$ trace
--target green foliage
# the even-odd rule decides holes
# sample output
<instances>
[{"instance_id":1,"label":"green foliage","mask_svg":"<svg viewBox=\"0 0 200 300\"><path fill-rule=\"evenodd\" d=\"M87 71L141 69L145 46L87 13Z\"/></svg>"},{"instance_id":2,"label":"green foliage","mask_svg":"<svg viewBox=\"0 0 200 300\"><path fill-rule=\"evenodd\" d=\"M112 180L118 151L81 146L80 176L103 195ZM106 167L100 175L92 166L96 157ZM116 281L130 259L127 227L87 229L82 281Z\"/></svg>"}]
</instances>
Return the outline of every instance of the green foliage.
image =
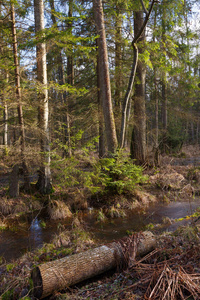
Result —
<instances>
[{"instance_id":1,"label":"green foliage","mask_svg":"<svg viewBox=\"0 0 200 300\"><path fill-rule=\"evenodd\" d=\"M133 161L123 152L119 151L115 157L98 159L94 152L99 137L94 137L82 145L81 149L77 150L79 141L83 135L83 131L79 131L75 136L71 138L73 147L74 155L71 157L64 158L58 154L60 150L65 149L66 146L59 140L57 140L57 147L53 153L52 168L55 180L59 185L61 189L70 187L85 188L93 194L100 191L105 192L110 192L120 194L123 192L130 191L138 184L143 182L147 179L143 174L143 169L139 166L134 165Z\"/></svg>"},{"instance_id":2,"label":"green foliage","mask_svg":"<svg viewBox=\"0 0 200 300\"><path fill-rule=\"evenodd\" d=\"M44 229L46 228L46 224L44 220L43 219L40 223L40 227Z\"/></svg>"},{"instance_id":3,"label":"green foliage","mask_svg":"<svg viewBox=\"0 0 200 300\"><path fill-rule=\"evenodd\" d=\"M143 175L143 171L142 167L134 165L132 160L123 152L119 152L115 158L104 158L99 161L96 167L99 171L99 178L106 191L115 193L120 194L124 192L133 190L136 185L140 183L145 182L147 178Z\"/></svg>"},{"instance_id":4,"label":"green foliage","mask_svg":"<svg viewBox=\"0 0 200 300\"><path fill-rule=\"evenodd\" d=\"M6 291L1 297L2 300L9 300L13 299L13 289Z\"/></svg>"},{"instance_id":5,"label":"green foliage","mask_svg":"<svg viewBox=\"0 0 200 300\"><path fill-rule=\"evenodd\" d=\"M8 272L13 270L14 266L14 264L7 264L6 267L6 269Z\"/></svg>"},{"instance_id":6,"label":"green foliage","mask_svg":"<svg viewBox=\"0 0 200 300\"><path fill-rule=\"evenodd\" d=\"M160 140L159 147L162 153L170 154L174 154L180 151L183 145L185 138L185 133L183 132L181 132L181 128L177 128L173 127L168 130L168 131L163 133L163 135L161 135Z\"/></svg>"},{"instance_id":7,"label":"green foliage","mask_svg":"<svg viewBox=\"0 0 200 300\"><path fill-rule=\"evenodd\" d=\"M107 219L102 209L100 209L99 211L98 209L97 217L97 221L100 222L105 222Z\"/></svg>"}]
</instances>

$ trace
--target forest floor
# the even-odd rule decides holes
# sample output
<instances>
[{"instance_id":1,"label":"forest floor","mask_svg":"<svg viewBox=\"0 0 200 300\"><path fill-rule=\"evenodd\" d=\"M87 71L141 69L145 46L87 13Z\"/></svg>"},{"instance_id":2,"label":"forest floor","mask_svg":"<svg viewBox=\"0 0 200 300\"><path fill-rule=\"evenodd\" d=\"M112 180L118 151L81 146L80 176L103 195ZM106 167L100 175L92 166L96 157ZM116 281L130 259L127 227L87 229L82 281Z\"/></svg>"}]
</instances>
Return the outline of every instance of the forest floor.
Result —
<instances>
[{"instance_id":1,"label":"forest floor","mask_svg":"<svg viewBox=\"0 0 200 300\"><path fill-rule=\"evenodd\" d=\"M144 258L138 257L134 263L125 270L118 272L112 271L80 284L65 291L55 293L48 299L114 299L200 299L200 227L193 217L190 225L181 227L173 233L165 233L160 236L157 248ZM39 264L83 251L98 246L98 242L93 240L91 235L77 217L76 209L86 209L95 203L94 199L91 197L86 200L81 194L73 198L75 190L68 190L67 201L73 203L73 207L65 206L57 200L67 196L56 191L52 199L60 209L48 211L52 217L68 214L72 221L70 230L65 230L55 237L51 243L45 245L41 248L25 254L19 259L7 263L3 257L0 258L0 299L4 300L9 299L35 299L32 294L33 288L30 273L33 268ZM132 194L120 195L107 195L98 201L97 209L114 218L123 216L122 209L130 211L147 208L153 201L167 202L180 200L187 201L200 194L200 162L199 149L192 147L187 147L181 157L167 156L161 158L161 167L157 168L146 169L145 173L149 176L148 182ZM0 182L1 186L0 195L1 230L11 230L14 222L17 227L23 214L27 214L31 210L42 210L41 202L36 195L21 194L18 199L10 199L6 193L9 169L2 165L0 171L2 175ZM134 198L134 202L129 200Z\"/></svg>"}]
</instances>

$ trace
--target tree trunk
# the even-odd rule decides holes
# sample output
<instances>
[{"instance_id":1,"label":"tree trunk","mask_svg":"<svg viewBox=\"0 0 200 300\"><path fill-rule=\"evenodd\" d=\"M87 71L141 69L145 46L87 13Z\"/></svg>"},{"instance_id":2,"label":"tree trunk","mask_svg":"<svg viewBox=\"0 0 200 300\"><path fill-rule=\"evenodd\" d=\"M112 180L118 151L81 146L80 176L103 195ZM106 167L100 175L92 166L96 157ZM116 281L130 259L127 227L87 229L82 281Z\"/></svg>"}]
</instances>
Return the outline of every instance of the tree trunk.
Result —
<instances>
[{"instance_id":1,"label":"tree trunk","mask_svg":"<svg viewBox=\"0 0 200 300\"><path fill-rule=\"evenodd\" d=\"M104 20L103 9L102 4L102 0L93 0L93 4L95 21L98 35L99 35L99 47L98 47L100 62L100 87L102 94L102 102L104 118L105 125L106 135L108 150L109 154L114 154L117 148L117 141L115 125L112 104L111 93L110 78L109 71L109 67L107 51L107 47L105 31Z\"/></svg>"},{"instance_id":2,"label":"tree trunk","mask_svg":"<svg viewBox=\"0 0 200 300\"><path fill-rule=\"evenodd\" d=\"M14 166L10 175L9 182L9 194L11 198L15 198L19 196L19 165L17 164L15 165Z\"/></svg>"},{"instance_id":3,"label":"tree trunk","mask_svg":"<svg viewBox=\"0 0 200 300\"><path fill-rule=\"evenodd\" d=\"M137 163L141 164L145 163L146 159L146 119L145 96L145 88L146 72L146 68L142 62L138 61L136 74L138 78L139 82L135 87L134 104L134 125L131 142L131 157L136 160ZM143 11L139 11L135 12L134 23L134 34L137 35L141 28L143 24ZM145 38L144 31L140 38L139 42L144 42ZM143 51L141 47L140 46L138 50L141 54Z\"/></svg>"},{"instance_id":4,"label":"tree trunk","mask_svg":"<svg viewBox=\"0 0 200 300\"><path fill-rule=\"evenodd\" d=\"M73 61L73 57L72 55L68 55L67 60L67 83L71 85L72 87L74 84L74 70ZM73 0L69 0L69 5L68 3L69 9L68 14L69 20L68 27L70 34L72 34L72 30L73 26L72 20L69 19L72 18L73 14Z\"/></svg>"},{"instance_id":5,"label":"tree trunk","mask_svg":"<svg viewBox=\"0 0 200 300\"><path fill-rule=\"evenodd\" d=\"M116 4L115 11L116 12L115 19L115 75L114 73L115 78L115 82L114 103L114 111L115 121L117 134L118 140L120 137L120 118L121 114L122 96L122 22L123 18L119 4Z\"/></svg>"},{"instance_id":6,"label":"tree trunk","mask_svg":"<svg viewBox=\"0 0 200 300\"><path fill-rule=\"evenodd\" d=\"M168 123L168 107L167 90L167 77L166 70L163 70L162 75L162 122L164 133L164 137L166 136ZM165 62L166 59L166 48L165 50L166 36L166 0L163 0L162 7L162 46L163 58Z\"/></svg>"},{"instance_id":7,"label":"tree trunk","mask_svg":"<svg viewBox=\"0 0 200 300\"><path fill-rule=\"evenodd\" d=\"M159 124L158 113L159 109L158 104L158 92L157 75L157 70L158 69L154 68L154 79L155 97L155 141L154 158L154 166L158 167L160 163L159 158L159 139L158 141L159 135Z\"/></svg>"},{"instance_id":8,"label":"tree trunk","mask_svg":"<svg viewBox=\"0 0 200 300\"><path fill-rule=\"evenodd\" d=\"M67 100L66 93L65 91L64 97L66 106L65 126L65 140L68 146L68 152L67 154L70 158L72 156L71 137L70 115L69 112L69 100ZM72 86L74 86L74 65L73 58L72 54L67 56L67 83ZM69 19L72 18L73 14L73 0L69 0L68 5L69 9L68 14ZM70 30L70 34L72 34L73 24L71 19L68 24L68 29Z\"/></svg>"},{"instance_id":9,"label":"tree trunk","mask_svg":"<svg viewBox=\"0 0 200 300\"><path fill-rule=\"evenodd\" d=\"M67 150L64 150L64 156L66 156L71 157L72 153L71 147L70 126L70 125L67 96L65 91L63 91L61 97L61 101L63 105L65 108L64 116L62 117L63 125L64 136L63 141L67 144L68 148ZM64 70L62 53L60 49L58 49L57 61L58 69L59 85L64 85L66 81L65 82ZM50 5L51 9L51 18L54 25L56 25L55 9L54 0L49 0ZM67 62L67 83L73 85L74 81L73 75L69 78L73 79L69 82L68 69L68 59ZM72 18L72 8L73 0L69 0L69 11L68 16ZM69 25L72 27L72 24Z\"/></svg>"},{"instance_id":10,"label":"tree trunk","mask_svg":"<svg viewBox=\"0 0 200 300\"><path fill-rule=\"evenodd\" d=\"M129 106L130 97L132 92L133 85L135 78L137 68L138 60L138 49L136 43L141 40L144 39L144 33L146 26L151 14L155 1L156 0L153 0L150 6L149 11L146 10L144 6L143 0L140 0L141 4L146 15L144 22L141 18L137 20L134 18L134 22L135 20L137 24L134 24L134 38L132 42L133 50L134 54L133 55L133 62L128 86L123 103L121 125L120 140L119 144L122 149L124 147L126 131L127 114L127 110ZM141 11L140 14L144 14Z\"/></svg>"},{"instance_id":11,"label":"tree trunk","mask_svg":"<svg viewBox=\"0 0 200 300\"><path fill-rule=\"evenodd\" d=\"M3 118L4 120L4 131L3 140L4 150L4 154L7 155L8 153L8 107L6 101L4 104Z\"/></svg>"},{"instance_id":12,"label":"tree trunk","mask_svg":"<svg viewBox=\"0 0 200 300\"><path fill-rule=\"evenodd\" d=\"M100 87L100 65L99 52L97 51L97 86L98 104L98 110L99 128L99 158L100 158L104 157L106 152L105 147L105 137L104 124L102 106L102 95ZM97 38L97 49L98 49L99 42Z\"/></svg>"},{"instance_id":13,"label":"tree trunk","mask_svg":"<svg viewBox=\"0 0 200 300\"><path fill-rule=\"evenodd\" d=\"M49 112L48 109L48 101L47 78L46 55L46 47L45 43L38 43L36 47L37 69L37 76L39 87L39 92L38 96L39 102L39 129L41 133L40 139L41 145L41 163L37 185L38 190L43 194L50 193L52 189L51 183L50 160L49 132L48 117ZM36 34L44 29L44 7L43 0L34 0L35 29Z\"/></svg>"},{"instance_id":14,"label":"tree trunk","mask_svg":"<svg viewBox=\"0 0 200 300\"><path fill-rule=\"evenodd\" d=\"M136 254L141 256L149 252L155 248L156 244L156 239L151 232L145 232L142 234L136 234L131 237L125 238L123 240L106 245L81 253L70 256L54 261L43 264L35 268L32 272L32 276L34 288L34 296L40 299L44 298L56 291L61 290L75 284L100 274L114 268L127 268L134 261Z\"/></svg>"},{"instance_id":15,"label":"tree trunk","mask_svg":"<svg viewBox=\"0 0 200 300\"><path fill-rule=\"evenodd\" d=\"M30 190L30 185L29 174L27 165L25 157L25 131L24 126L23 111L21 101L22 96L21 96L20 75L19 63L18 59L17 38L15 22L15 12L14 5L15 4L11 3L11 17L13 44L14 63L15 67L15 83L16 89L17 103L18 101L17 107L18 113L18 117L20 128L20 133L21 153L22 164L24 179L24 186L26 190Z\"/></svg>"}]
</instances>

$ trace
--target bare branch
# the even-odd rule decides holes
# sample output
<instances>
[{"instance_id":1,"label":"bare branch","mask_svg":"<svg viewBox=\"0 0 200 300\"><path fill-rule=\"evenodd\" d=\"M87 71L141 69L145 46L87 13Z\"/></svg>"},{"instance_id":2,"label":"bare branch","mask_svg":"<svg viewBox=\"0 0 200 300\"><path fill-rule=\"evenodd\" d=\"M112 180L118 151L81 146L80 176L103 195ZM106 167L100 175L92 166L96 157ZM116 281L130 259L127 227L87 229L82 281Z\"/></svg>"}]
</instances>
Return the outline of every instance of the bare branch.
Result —
<instances>
[{"instance_id":1,"label":"bare branch","mask_svg":"<svg viewBox=\"0 0 200 300\"><path fill-rule=\"evenodd\" d=\"M148 12L146 16L143 24L139 32L138 31L138 35L133 39L132 44L132 45L137 42L140 37L142 34L145 28L150 17L150 15L152 11L154 5L156 1L157 0L153 0L151 4Z\"/></svg>"},{"instance_id":2,"label":"bare branch","mask_svg":"<svg viewBox=\"0 0 200 300\"><path fill-rule=\"evenodd\" d=\"M148 13L147 9L145 7L143 0L140 0L142 6L145 14L147 15Z\"/></svg>"},{"instance_id":3,"label":"bare branch","mask_svg":"<svg viewBox=\"0 0 200 300\"><path fill-rule=\"evenodd\" d=\"M136 37L135 36L132 42L132 45L134 53L134 55L132 67L128 86L123 103L122 113L121 128L120 139L119 144L120 148L123 148L124 146L125 134L126 129L127 109L131 94L136 72L138 60L138 49L136 44L138 40L141 36L143 32L144 31L151 14L154 4L157 0L152 0L148 13L144 6L143 0L140 0L144 10L145 10L146 16L144 21Z\"/></svg>"}]
</instances>

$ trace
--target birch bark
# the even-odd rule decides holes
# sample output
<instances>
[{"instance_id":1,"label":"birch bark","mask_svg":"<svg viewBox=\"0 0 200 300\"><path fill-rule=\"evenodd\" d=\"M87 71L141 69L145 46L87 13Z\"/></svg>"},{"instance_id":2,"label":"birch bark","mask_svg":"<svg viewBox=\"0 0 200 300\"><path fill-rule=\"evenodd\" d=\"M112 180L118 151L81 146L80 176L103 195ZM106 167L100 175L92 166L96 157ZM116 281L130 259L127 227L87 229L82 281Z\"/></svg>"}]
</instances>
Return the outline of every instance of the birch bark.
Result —
<instances>
[{"instance_id":1,"label":"birch bark","mask_svg":"<svg viewBox=\"0 0 200 300\"><path fill-rule=\"evenodd\" d=\"M52 189L51 182L50 159L49 133L49 129L48 118L49 114L48 101L47 76L46 53L46 43L39 41L36 47L37 71L37 76L39 88L38 98L39 102L39 106L38 110L39 120L40 140L41 146L41 163L37 185L39 191L44 194L49 193ZM44 5L43 0L34 0L35 30L36 34L43 31L45 27L44 26Z\"/></svg>"}]
</instances>

